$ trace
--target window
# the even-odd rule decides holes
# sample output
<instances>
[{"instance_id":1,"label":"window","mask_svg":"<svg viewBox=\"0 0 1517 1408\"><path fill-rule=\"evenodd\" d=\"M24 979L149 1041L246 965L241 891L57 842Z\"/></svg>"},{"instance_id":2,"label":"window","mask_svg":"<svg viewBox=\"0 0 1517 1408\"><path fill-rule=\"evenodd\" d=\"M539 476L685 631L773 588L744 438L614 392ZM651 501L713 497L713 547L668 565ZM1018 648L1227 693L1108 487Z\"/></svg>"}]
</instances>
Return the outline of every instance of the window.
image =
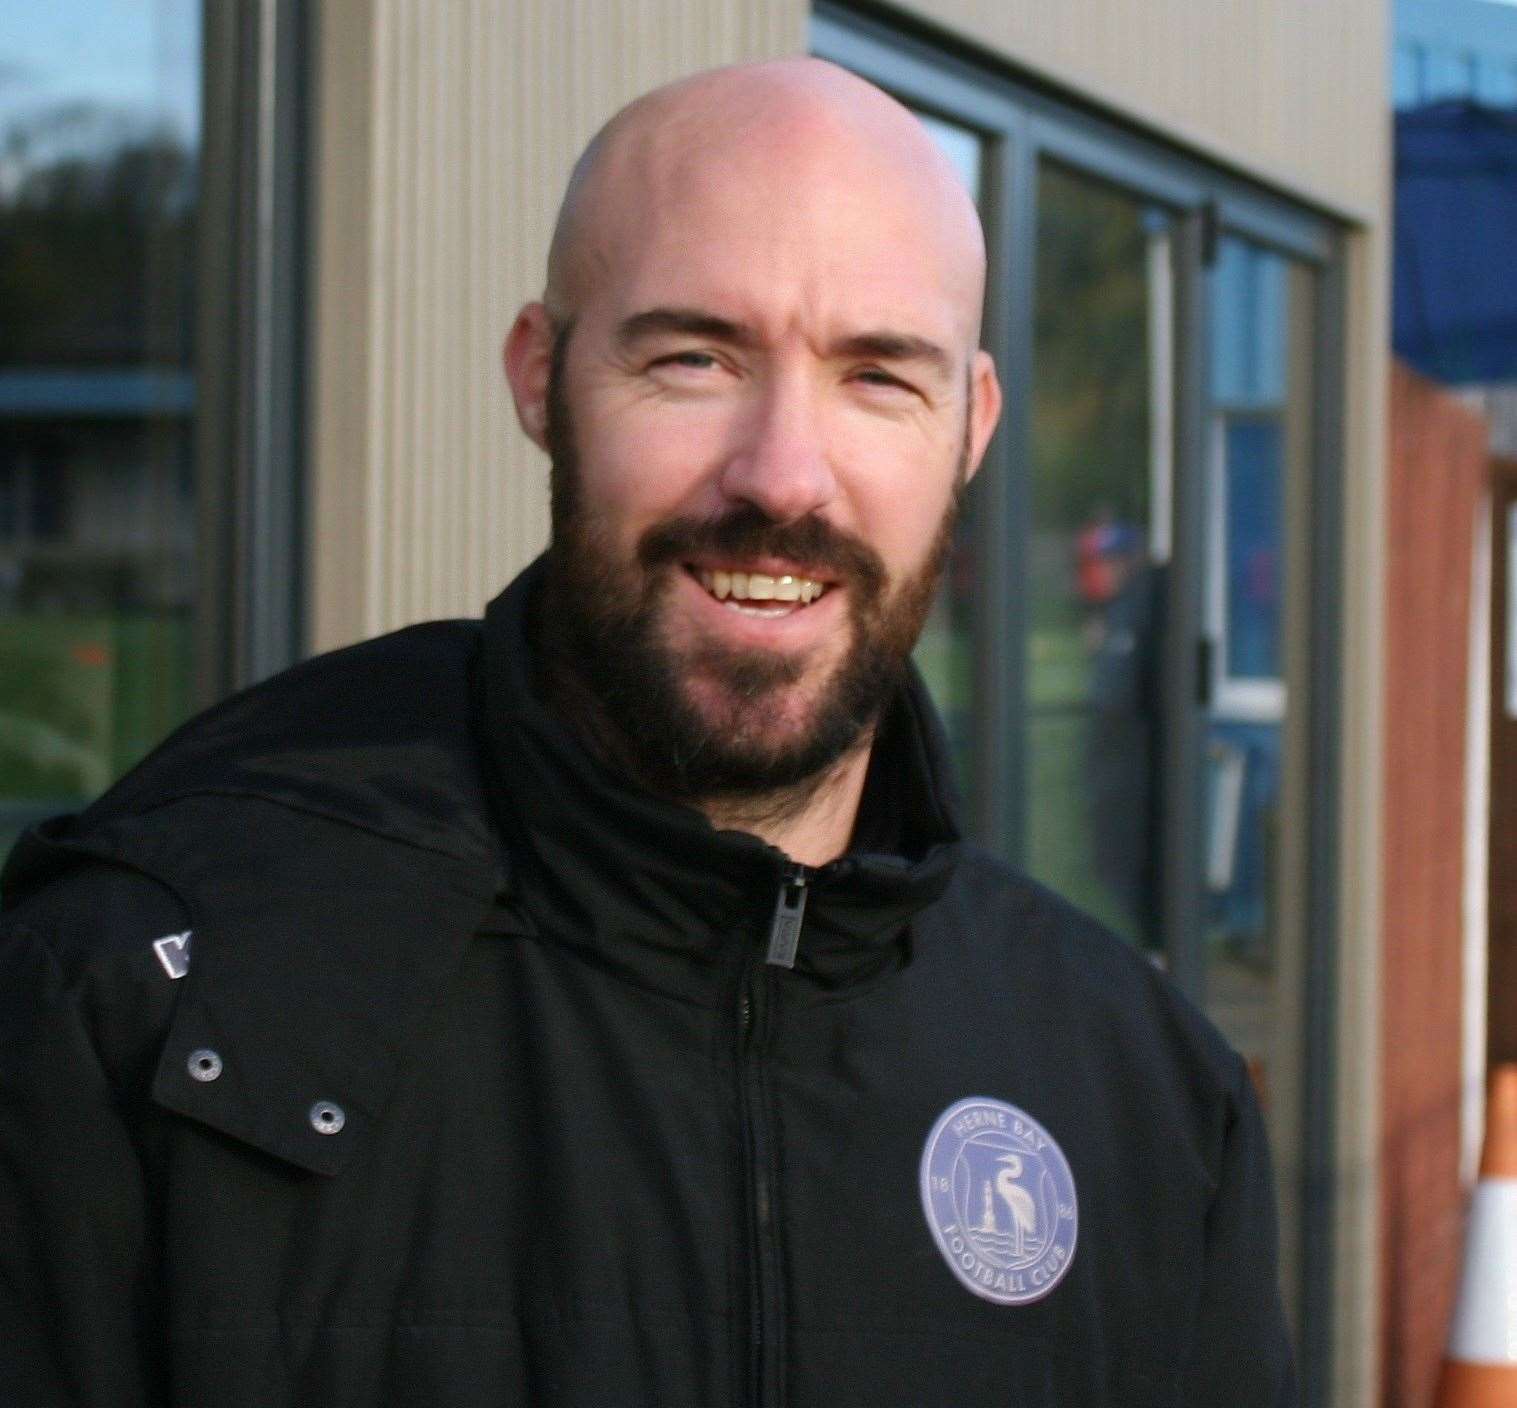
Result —
<instances>
[{"instance_id":1,"label":"window","mask_svg":"<svg viewBox=\"0 0 1517 1408\"><path fill-rule=\"evenodd\" d=\"M196 707L293 659L298 647L298 385L300 70L292 0L209 7L193 0L55 0L44 6L10 7L0 27L6 70L0 89L0 459L0 857L24 824L95 796Z\"/></svg>"},{"instance_id":2,"label":"window","mask_svg":"<svg viewBox=\"0 0 1517 1408\"><path fill-rule=\"evenodd\" d=\"M69 806L97 792L189 711L193 692L192 636L197 539L193 466L197 403L194 363L195 284L201 130L200 6L185 0L139 6L58 2L11 16L3 47L12 65L0 97L0 321L8 331L0 350L0 852L25 819Z\"/></svg>"}]
</instances>

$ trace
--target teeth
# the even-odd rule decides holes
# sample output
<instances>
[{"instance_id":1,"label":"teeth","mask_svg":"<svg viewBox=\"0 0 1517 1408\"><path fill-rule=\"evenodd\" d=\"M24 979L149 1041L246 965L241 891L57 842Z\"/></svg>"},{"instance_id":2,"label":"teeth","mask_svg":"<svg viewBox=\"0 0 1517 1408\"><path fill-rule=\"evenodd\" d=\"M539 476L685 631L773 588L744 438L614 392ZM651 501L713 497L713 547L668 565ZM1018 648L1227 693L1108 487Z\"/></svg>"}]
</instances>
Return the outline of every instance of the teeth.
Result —
<instances>
[{"instance_id":1,"label":"teeth","mask_svg":"<svg viewBox=\"0 0 1517 1408\"><path fill-rule=\"evenodd\" d=\"M824 584L813 579L789 575L773 576L766 574L698 568L698 577L705 589L719 600L795 602L807 604L818 599L826 589Z\"/></svg>"}]
</instances>

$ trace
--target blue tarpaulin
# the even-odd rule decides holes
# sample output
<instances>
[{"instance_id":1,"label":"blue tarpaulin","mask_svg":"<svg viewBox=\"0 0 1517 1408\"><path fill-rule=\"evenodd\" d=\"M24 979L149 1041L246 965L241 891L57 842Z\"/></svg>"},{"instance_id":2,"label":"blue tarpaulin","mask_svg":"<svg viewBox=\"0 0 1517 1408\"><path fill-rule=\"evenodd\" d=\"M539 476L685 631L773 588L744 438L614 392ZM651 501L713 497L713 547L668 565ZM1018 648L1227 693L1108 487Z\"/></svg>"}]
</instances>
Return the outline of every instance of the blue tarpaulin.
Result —
<instances>
[{"instance_id":1,"label":"blue tarpaulin","mask_svg":"<svg viewBox=\"0 0 1517 1408\"><path fill-rule=\"evenodd\" d=\"M1449 385L1517 381L1517 109L1492 108L1461 100L1441 102L1396 114L1393 345L1397 354L1424 374Z\"/></svg>"}]
</instances>

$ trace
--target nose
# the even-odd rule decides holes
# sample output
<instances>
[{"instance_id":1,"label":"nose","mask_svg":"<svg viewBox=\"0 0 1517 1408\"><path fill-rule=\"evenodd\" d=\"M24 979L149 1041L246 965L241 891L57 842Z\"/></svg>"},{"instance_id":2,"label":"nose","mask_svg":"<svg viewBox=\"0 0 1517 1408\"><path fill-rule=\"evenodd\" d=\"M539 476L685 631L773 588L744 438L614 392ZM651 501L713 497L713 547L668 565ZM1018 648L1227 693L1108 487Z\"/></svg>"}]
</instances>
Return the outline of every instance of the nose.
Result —
<instances>
[{"instance_id":1,"label":"nose","mask_svg":"<svg viewBox=\"0 0 1517 1408\"><path fill-rule=\"evenodd\" d=\"M764 390L739 432L739 441L725 463L720 481L723 494L730 500L751 504L775 522L794 522L828 505L837 492L820 411L814 391L800 378L775 378Z\"/></svg>"}]
</instances>

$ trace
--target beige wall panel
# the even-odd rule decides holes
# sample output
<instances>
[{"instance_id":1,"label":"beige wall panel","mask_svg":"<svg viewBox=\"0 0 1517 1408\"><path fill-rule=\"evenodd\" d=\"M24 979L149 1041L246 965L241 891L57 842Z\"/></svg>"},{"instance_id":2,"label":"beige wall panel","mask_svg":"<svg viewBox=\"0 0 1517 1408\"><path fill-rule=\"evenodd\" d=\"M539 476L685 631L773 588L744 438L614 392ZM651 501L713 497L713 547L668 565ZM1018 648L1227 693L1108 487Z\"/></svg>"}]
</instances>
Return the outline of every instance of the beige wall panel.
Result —
<instances>
[{"instance_id":1,"label":"beige wall panel","mask_svg":"<svg viewBox=\"0 0 1517 1408\"><path fill-rule=\"evenodd\" d=\"M1337 1211L1335 1233L1334 1380L1329 1402L1348 1406L1378 1402L1382 1347L1379 1336L1380 1026L1384 689L1385 472L1389 351L1389 234L1383 223L1352 236L1348 243L1344 450L1345 454L1340 765L1339 910L1337 969L1337 1070L1334 1190Z\"/></svg>"},{"instance_id":2,"label":"beige wall panel","mask_svg":"<svg viewBox=\"0 0 1517 1408\"><path fill-rule=\"evenodd\" d=\"M317 118L313 287L317 294L309 381L313 394L312 434L309 448L312 484L311 529L306 575L312 587L308 632L317 649L354 639L366 612L363 591L367 564L362 537L355 532L363 521L368 496L367 349L370 304L367 211L371 143L371 49L367 25L350 24L338 31L331 21L349 6L335 5L323 11L321 89L334 99L321 105Z\"/></svg>"},{"instance_id":3,"label":"beige wall panel","mask_svg":"<svg viewBox=\"0 0 1517 1408\"><path fill-rule=\"evenodd\" d=\"M1388 123L1386 86L1388 5L1382 0L1048 0L904 0L900 6L1105 105L1161 128L1197 148L1340 212L1377 219Z\"/></svg>"},{"instance_id":4,"label":"beige wall panel","mask_svg":"<svg viewBox=\"0 0 1517 1408\"><path fill-rule=\"evenodd\" d=\"M541 547L547 533L546 464L518 431L500 373L499 346L518 305L539 293L557 199L576 154L604 119L625 101L667 79L710 65L801 50L807 9L795 0L445 0L332 0L321 8L318 178L312 645L320 650L419 619L473 613Z\"/></svg>"}]
</instances>

